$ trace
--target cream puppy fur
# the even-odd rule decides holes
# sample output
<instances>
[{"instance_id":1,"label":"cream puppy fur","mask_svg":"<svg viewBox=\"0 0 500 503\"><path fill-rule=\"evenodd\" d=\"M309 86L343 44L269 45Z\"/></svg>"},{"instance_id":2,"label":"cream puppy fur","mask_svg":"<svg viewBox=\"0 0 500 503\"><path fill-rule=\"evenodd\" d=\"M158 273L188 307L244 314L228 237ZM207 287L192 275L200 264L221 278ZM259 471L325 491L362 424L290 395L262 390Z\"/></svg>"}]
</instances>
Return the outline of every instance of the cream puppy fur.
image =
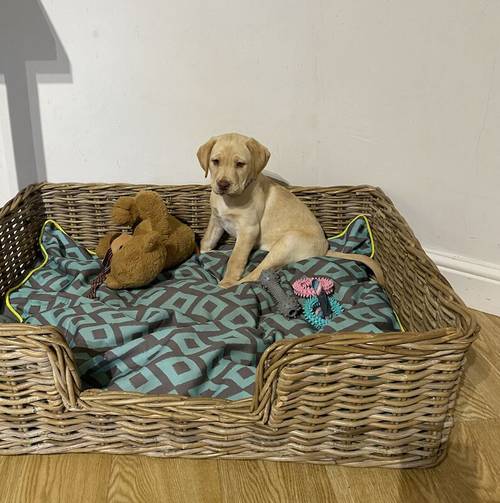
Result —
<instances>
[{"instance_id":1,"label":"cream puppy fur","mask_svg":"<svg viewBox=\"0 0 500 503\"><path fill-rule=\"evenodd\" d=\"M212 214L200 247L201 254L211 250L216 246L224 231L237 239L220 286L226 288L242 282L258 281L262 271L305 259L310 257L328 255L343 258L352 258L351 254L336 253L328 252L328 242L320 225L308 207L286 189L261 173L270 158L270 151L255 139L236 133L229 133L212 138L198 149L197 156L206 176L210 173L212 190L210 198ZM255 247L269 252L260 264L251 273L241 278L250 253ZM356 258L366 263L369 257L360 258L359 254Z\"/></svg>"}]
</instances>

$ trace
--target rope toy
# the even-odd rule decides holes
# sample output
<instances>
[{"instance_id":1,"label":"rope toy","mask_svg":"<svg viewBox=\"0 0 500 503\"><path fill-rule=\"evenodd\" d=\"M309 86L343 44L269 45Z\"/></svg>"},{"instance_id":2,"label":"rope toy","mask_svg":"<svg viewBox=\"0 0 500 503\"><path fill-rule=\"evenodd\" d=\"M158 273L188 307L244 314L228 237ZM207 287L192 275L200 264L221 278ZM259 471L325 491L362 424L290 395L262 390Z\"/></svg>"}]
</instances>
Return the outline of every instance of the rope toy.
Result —
<instances>
[{"instance_id":1,"label":"rope toy","mask_svg":"<svg viewBox=\"0 0 500 503\"><path fill-rule=\"evenodd\" d=\"M301 308L300 304L295 297L288 294L283 288L280 283L280 277L279 273L271 270L266 270L261 273L261 275L259 279L262 286L273 298L277 304L277 309L278 313L289 319L295 318L300 314Z\"/></svg>"},{"instance_id":2,"label":"rope toy","mask_svg":"<svg viewBox=\"0 0 500 503\"><path fill-rule=\"evenodd\" d=\"M111 269L111 260L113 255L111 247L109 248L104 257L102 263L101 270L94 280L91 283L91 287L89 292L86 297L90 299L95 299L97 290L104 282Z\"/></svg>"},{"instance_id":3,"label":"rope toy","mask_svg":"<svg viewBox=\"0 0 500 503\"><path fill-rule=\"evenodd\" d=\"M330 318L340 315L343 311L342 305L331 295L334 290L334 282L330 278L322 277L305 277L296 280L293 284L293 290L296 295L307 299L303 306L304 316L307 322L317 330L322 330Z\"/></svg>"}]
</instances>

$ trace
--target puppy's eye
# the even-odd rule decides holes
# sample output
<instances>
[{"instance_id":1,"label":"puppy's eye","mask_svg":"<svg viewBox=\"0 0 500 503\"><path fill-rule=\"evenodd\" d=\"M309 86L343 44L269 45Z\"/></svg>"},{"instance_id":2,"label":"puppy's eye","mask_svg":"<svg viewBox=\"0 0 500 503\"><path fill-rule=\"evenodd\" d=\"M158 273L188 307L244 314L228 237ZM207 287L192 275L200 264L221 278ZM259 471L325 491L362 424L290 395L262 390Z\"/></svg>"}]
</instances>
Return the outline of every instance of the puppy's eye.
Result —
<instances>
[{"instance_id":1,"label":"puppy's eye","mask_svg":"<svg viewBox=\"0 0 500 503\"><path fill-rule=\"evenodd\" d=\"M219 166L219 159L212 159L212 164L215 166Z\"/></svg>"},{"instance_id":2,"label":"puppy's eye","mask_svg":"<svg viewBox=\"0 0 500 503\"><path fill-rule=\"evenodd\" d=\"M242 161L237 161L236 163L236 167L238 168L242 168L244 167L246 163Z\"/></svg>"}]
</instances>

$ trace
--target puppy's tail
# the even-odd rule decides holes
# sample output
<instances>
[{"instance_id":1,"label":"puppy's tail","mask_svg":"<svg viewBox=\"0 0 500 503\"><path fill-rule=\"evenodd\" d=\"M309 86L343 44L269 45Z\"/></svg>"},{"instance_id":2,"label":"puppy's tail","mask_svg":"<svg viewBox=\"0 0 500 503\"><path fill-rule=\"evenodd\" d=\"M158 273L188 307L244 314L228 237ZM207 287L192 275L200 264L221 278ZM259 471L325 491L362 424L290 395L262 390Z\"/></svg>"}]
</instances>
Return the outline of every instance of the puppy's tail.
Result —
<instances>
[{"instance_id":1,"label":"puppy's tail","mask_svg":"<svg viewBox=\"0 0 500 503\"><path fill-rule=\"evenodd\" d=\"M381 267L379 263L373 259L365 255L358 254L352 253L345 253L329 250L326 252L326 256L343 259L350 260L357 262L362 263L371 269L378 283L382 286L385 284L384 275Z\"/></svg>"}]
</instances>

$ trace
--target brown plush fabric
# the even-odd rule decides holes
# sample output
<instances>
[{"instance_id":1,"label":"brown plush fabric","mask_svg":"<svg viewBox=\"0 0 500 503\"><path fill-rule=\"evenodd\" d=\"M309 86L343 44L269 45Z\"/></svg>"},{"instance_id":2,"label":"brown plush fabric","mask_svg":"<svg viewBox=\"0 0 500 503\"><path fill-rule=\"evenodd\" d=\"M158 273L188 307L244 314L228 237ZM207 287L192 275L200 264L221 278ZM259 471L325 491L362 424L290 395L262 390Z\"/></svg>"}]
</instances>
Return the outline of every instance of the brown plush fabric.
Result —
<instances>
[{"instance_id":1,"label":"brown plush fabric","mask_svg":"<svg viewBox=\"0 0 500 503\"><path fill-rule=\"evenodd\" d=\"M162 270L174 267L183 262L195 252L195 238L194 233L190 228L168 213L165 205L160 195L152 191L141 191L135 197L127 196L119 198L113 207L112 216L113 222L119 225L128 225L134 227L133 235L127 239L124 235L118 235L110 233L102 237L96 250L98 255L102 258L110 247L114 248L111 264L111 269L105 281L107 286L114 289L129 288L144 286L153 281Z\"/></svg>"}]
</instances>

